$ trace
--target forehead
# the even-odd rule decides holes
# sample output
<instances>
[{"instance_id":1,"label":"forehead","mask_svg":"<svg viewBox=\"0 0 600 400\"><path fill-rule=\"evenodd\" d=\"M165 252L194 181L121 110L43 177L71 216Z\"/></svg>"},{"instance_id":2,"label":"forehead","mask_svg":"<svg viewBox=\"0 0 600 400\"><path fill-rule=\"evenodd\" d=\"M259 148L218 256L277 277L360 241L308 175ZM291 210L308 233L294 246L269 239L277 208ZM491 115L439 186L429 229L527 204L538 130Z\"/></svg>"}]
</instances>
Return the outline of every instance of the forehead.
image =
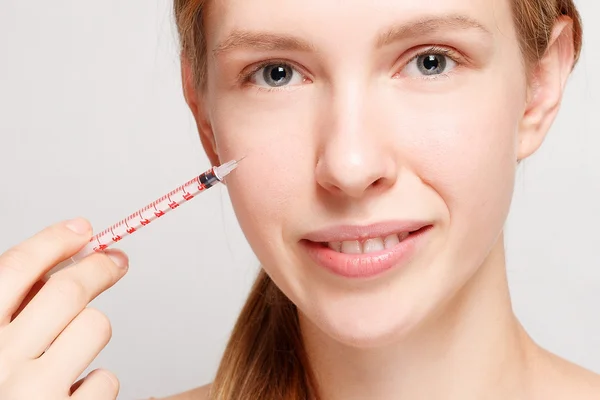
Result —
<instances>
[{"instance_id":1,"label":"forehead","mask_svg":"<svg viewBox=\"0 0 600 400\"><path fill-rule=\"evenodd\" d=\"M214 49L224 38L236 31L283 33L308 38L315 42L338 44L344 41L351 41L357 44L361 40L373 41L387 27L409 25L419 21L442 20L450 19L474 22L501 39L514 39L514 33L511 0L211 0L205 14L206 30L209 49ZM461 29L462 25L456 24L455 29Z\"/></svg>"}]
</instances>

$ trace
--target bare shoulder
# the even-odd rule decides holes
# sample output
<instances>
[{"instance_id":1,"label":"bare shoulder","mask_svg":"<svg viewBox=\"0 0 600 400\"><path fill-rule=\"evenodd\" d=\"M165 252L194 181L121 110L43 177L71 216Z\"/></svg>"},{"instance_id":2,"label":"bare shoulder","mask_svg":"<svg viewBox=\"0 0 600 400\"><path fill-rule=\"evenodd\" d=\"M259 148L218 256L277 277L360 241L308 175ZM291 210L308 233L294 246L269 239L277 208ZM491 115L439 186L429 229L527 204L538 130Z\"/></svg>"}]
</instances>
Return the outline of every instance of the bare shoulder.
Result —
<instances>
[{"instance_id":1,"label":"bare shoulder","mask_svg":"<svg viewBox=\"0 0 600 400\"><path fill-rule=\"evenodd\" d=\"M211 384L209 384L204 386L185 392L179 394L164 398L154 398L149 400L208 400Z\"/></svg>"},{"instance_id":2,"label":"bare shoulder","mask_svg":"<svg viewBox=\"0 0 600 400\"><path fill-rule=\"evenodd\" d=\"M600 399L600 375L582 367L551 353L546 353L543 357L546 361L542 367L538 368L537 385L535 392L540 395L534 398L553 400L573 399L571 400L595 400Z\"/></svg>"}]
</instances>

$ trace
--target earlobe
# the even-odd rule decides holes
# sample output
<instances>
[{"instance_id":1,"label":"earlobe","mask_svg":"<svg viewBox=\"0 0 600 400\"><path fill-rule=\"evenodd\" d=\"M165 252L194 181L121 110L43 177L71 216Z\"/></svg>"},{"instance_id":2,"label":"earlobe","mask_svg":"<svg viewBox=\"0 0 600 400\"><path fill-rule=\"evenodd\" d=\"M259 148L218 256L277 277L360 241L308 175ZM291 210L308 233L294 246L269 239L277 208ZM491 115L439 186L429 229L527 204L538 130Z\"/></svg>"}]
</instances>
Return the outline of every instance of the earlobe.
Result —
<instances>
[{"instance_id":1,"label":"earlobe","mask_svg":"<svg viewBox=\"0 0 600 400\"><path fill-rule=\"evenodd\" d=\"M220 161L218 155L214 132L205 106L203 100L203 95L195 84L194 73L191 63L188 58L183 55L181 57L181 67L182 85L185 99L195 119L198 131L204 150L212 165L219 165Z\"/></svg>"},{"instance_id":2,"label":"earlobe","mask_svg":"<svg viewBox=\"0 0 600 400\"><path fill-rule=\"evenodd\" d=\"M573 68L575 54L573 32L571 19L567 17L561 17L555 24L547 51L531 73L528 91L527 106L519 128L519 139L517 156L519 160L527 158L540 147L558 112L567 80Z\"/></svg>"}]
</instances>

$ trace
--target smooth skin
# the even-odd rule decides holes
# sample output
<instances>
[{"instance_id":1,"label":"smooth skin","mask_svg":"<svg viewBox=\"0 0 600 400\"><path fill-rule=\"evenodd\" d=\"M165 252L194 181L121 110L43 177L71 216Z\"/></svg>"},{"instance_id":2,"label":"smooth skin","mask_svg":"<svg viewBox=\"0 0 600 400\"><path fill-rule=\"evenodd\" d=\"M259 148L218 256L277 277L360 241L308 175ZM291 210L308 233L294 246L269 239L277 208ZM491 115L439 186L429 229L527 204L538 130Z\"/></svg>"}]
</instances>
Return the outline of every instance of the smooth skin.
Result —
<instances>
[{"instance_id":1,"label":"smooth skin","mask_svg":"<svg viewBox=\"0 0 600 400\"><path fill-rule=\"evenodd\" d=\"M516 163L538 150L558 110L572 65L573 49L569 21L557 21L549 49L527 87L506 0L379 0L386 13L360 0L331 1L221 0L207 18L208 42L211 50L236 28L270 30L312 41L318 51L234 51L208 60L209 84L206 93L195 90L189 65L183 60L184 91L212 164L248 154L248 158L228 183L235 211L253 249L277 285L298 305L307 351L320 377L324 400L383 399L442 400L597 400L600 387L599 377L540 348L526 334L512 314L506 280L502 228L509 206ZM119 390L116 378L107 371L96 371L81 382L74 383L110 339L110 323L101 313L88 307L89 302L113 285L126 273L127 259L122 253L94 254L78 265L55 274L43 287L38 280L57 263L76 253L91 237L91 227L83 220L52 226L0 256L0 399L21 400L114 400ZM361 286L330 278L299 252L298 241L307 231L335 223L401 217L408 211L432 218L435 224L427 247L403 274L395 274L386 282ZM432 44L419 37L376 51L371 45L378 29L396 22L392 16L407 18L434 10L466 13L482 22L493 35L485 41L462 30L438 34L432 41L454 40L457 48L470 55L474 63L455 68L455 73L431 83L403 76L394 81L387 73L411 59L411 46ZM256 84L239 85L235 78L250 61L282 57L304 67L308 80L295 81L293 89L273 92L258 89ZM169 398L173 400L206 400L209 386ZM272 178L269 187L249 187L247 177L266 174ZM486 102L481 102L480 89L486 89ZM274 171L272 165L285 166Z\"/></svg>"},{"instance_id":2,"label":"smooth skin","mask_svg":"<svg viewBox=\"0 0 600 400\"><path fill-rule=\"evenodd\" d=\"M107 317L99 311L87 306L93 299L111 287L126 274L129 259L123 252L110 251L105 254L95 254L82 261L76 266L65 269L53 275L45 283L41 280L48 271L61 261L75 254L88 242L92 235L92 228L86 220L76 219L57 224L46 229L0 255L0 399L13 400L61 400L65 399L86 400L113 400L117 398L120 383L113 374L104 370L95 370L81 380L76 381L111 339L111 326Z\"/></svg>"},{"instance_id":3,"label":"smooth skin","mask_svg":"<svg viewBox=\"0 0 600 400\"><path fill-rule=\"evenodd\" d=\"M509 211L518 164L540 148L556 116L573 63L574 47L570 20L564 17L555 22L548 50L534 70L526 71L509 0L380 0L372 4L361 0L311 0L282 2L275 0L223 0L210 2L205 12L207 86L200 91L194 86L191 68L183 58L183 82L186 98L195 117L205 150L213 163L248 155L242 167L228 179L228 189L238 220L261 265L284 294L297 306L303 339L324 400L397 399L426 400L579 400L600 398L599 377L544 350L529 337L513 313L507 281L503 229ZM410 261L383 278L363 282L333 278L307 256L301 243L311 231L342 224L363 225L393 219L423 219L433 223L425 244ZM449 52L448 69L436 76L423 76L417 67L415 53L435 54L433 46ZM294 71L290 82L278 88L265 81L265 65L288 65ZM254 187L251 177L269 175L269 186ZM450 16L479 23L457 26ZM186 394L191 399L202 398L205 388Z\"/></svg>"}]
</instances>

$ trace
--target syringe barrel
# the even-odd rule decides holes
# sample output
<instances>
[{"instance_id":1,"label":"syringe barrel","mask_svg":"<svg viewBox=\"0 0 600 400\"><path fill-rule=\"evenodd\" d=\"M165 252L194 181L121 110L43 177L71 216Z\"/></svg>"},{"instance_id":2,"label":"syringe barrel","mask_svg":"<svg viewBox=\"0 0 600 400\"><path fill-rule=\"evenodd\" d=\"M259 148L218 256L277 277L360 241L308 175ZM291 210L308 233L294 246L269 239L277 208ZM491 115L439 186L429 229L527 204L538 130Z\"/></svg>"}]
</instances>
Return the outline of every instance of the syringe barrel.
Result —
<instances>
[{"instance_id":1,"label":"syringe barrel","mask_svg":"<svg viewBox=\"0 0 600 400\"><path fill-rule=\"evenodd\" d=\"M237 161L233 160L220 166L214 167L174 190L105 230L95 235L85 247L74 256L60 263L53 268L43 277L44 282L48 280L51 275L82 260L82 259L95 252L101 252L157 219L195 197L200 193L222 181L225 177L237 167Z\"/></svg>"}]
</instances>

